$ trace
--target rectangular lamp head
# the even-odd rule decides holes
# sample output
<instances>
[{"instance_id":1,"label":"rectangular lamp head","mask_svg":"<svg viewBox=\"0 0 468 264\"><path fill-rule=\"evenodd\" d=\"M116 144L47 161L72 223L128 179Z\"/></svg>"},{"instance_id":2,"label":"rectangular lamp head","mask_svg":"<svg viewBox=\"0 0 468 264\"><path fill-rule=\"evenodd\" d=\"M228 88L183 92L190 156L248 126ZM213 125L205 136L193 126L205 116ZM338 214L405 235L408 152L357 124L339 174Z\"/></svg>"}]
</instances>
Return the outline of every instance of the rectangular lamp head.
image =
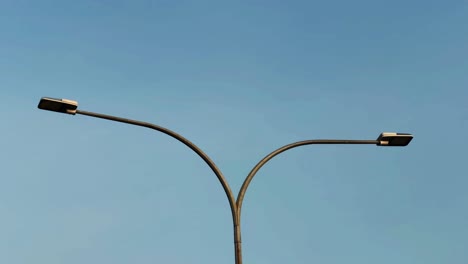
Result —
<instances>
[{"instance_id":1,"label":"rectangular lamp head","mask_svg":"<svg viewBox=\"0 0 468 264\"><path fill-rule=\"evenodd\" d=\"M42 97L38 105L39 110L40 109L47 110L57 112L70 114L75 115L78 106L78 102L72 100L64 99L51 98L47 97Z\"/></svg>"},{"instance_id":2,"label":"rectangular lamp head","mask_svg":"<svg viewBox=\"0 0 468 264\"><path fill-rule=\"evenodd\" d=\"M385 132L381 134L380 135L377 140L378 141L377 145L382 146L406 146L410 143L413 138L413 134L403 133Z\"/></svg>"}]
</instances>

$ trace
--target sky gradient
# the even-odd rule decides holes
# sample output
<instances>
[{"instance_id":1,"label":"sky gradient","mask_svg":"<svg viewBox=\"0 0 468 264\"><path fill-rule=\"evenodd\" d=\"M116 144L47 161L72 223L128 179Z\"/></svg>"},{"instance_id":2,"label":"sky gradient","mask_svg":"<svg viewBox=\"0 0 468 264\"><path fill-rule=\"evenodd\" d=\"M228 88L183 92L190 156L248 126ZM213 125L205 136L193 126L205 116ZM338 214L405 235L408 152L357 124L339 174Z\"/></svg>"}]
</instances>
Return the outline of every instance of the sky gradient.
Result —
<instances>
[{"instance_id":1,"label":"sky gradient","mask_svg":"<svg viewBox=\"0 0 468 264\"><path fill-rule=\"evenodd\" d=\"M71 116L37 110L37 103L42 96L77 99L80 109L151 122L178 132L202 148L223 172L235 194L252 167L272 150L295 141L310 139L375 139L382 131L414 133L415 139L407 148L385 148L373 146L308 146L291 150L275 158L261 169L247 191L242 212L243 263L402 264L466 263L468 259L468 180L467 176L468 88L468 3L464 1L337 1L188 1L89 1L42 1L0 0L0 111L2 136L0 140L0 263L17 264L140 263L207 264L234 263L232 225L229 205L219 182L204 161L177 140L151 130L84 116Z\"/></svg>"}]
</instances>

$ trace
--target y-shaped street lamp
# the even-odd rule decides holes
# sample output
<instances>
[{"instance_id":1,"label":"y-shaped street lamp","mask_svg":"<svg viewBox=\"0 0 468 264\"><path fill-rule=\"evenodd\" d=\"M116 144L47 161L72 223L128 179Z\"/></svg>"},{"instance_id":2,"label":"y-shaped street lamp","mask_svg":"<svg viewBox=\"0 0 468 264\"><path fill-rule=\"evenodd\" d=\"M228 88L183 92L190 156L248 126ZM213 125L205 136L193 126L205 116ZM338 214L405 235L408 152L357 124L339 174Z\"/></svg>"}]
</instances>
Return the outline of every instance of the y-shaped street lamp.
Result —
<instances>
[{"instance_id":1,"label":"y-shaped street lamp","mask_svg":"<svg viewBox=\"0 0 468 264\"><path fill-rule=\"evenodd\" d=\"M41 109L74 115L79 114L84 115L145 127L159 131L168 135L178 140L190 148L204 160L216 175L222 186L227 196L231 210L233 222L234 234L235 258L235 264L242 264L241 230L240 225L241 209L244 196L250 183L260 168L275 156L287 150L304 145L319 144L374 144L380 146L405 146L409 144L413 137L411 134L401 133L383 133L375 140L332 140L328 139L300 141L286 145L272 152L263 158L250 172L244 181L239 192L236 200L227 182L219 168L215 164L201 149L184 137L170 130L160 126L149 123L102 114L78 110L78 103L71 100L42 97L37 108Z\"/></svg>"}]
</instances>

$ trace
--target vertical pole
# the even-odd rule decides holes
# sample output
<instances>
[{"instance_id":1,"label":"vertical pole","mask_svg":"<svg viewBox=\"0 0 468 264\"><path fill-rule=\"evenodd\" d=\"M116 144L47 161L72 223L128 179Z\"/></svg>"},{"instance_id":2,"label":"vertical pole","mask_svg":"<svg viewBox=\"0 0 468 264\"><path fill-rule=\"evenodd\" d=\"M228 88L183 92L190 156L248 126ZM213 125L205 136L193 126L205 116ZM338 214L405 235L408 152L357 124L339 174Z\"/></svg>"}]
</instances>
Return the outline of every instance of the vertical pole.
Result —
<instances>
[{"instance_id":1,"label":"vertical pole","mask_svg":"<svg viewBox=\"0 0 468 264\"><path fill-rule=\"evenodd\" d=\"M234 226L234 230L235 256L235 264L242 264L242 249L241 234L241 230L240 223L235 223ZM237 219L237 218L238 217L234 218ZM239 221L234 221L237 222Z\"/></svg>"}]
</instances>

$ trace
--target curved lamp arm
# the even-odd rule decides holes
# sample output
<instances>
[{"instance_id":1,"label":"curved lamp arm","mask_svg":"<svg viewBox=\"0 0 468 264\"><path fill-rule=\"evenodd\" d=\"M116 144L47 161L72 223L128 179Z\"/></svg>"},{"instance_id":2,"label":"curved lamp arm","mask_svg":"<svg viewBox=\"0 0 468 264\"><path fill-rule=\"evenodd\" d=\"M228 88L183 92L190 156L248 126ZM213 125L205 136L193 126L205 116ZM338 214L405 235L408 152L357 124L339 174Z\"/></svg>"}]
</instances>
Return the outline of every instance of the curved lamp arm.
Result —
<instances>
[{"instance_id":1,"label":"curved lamp arm","mask_svg":"<svg viewBox=\"0 0 468 264\"><path fill-rule=\"evenodd\" d=\"M229 201L230 206L233 219L236 221L237 210L234 196L225 178L220 170L210 158L198 147L193 143L187 139L180 135L166 128L153 124L130 119L123 118L97 113L80 110L76 110L76 114L80 114L113 121L144 127L156 130L168 135L176 139L184 144L191 149L206 162L211 169L215 174L220 182L226 194Z\"/></svg>"},{"instance_id":2,"label":"curved lamp arm","mask_svg":"<svg viewBox=\"0 0 468 264\"><path fill-rule=\"evenodd\" d=\"M266 156L262 160L258 162L255 166L250 172L244 181L238 194L236 203L237 207L237 221L240 225L241 210L244 197L250 183L258 171L269 161L273 158L281 153L290 149L295 148L301 146L315 144L374 144L379 144L380 140L336 140L324 139L322 140L311 140L301 141L289 144L277 149Z\"/></svg>"}]
</instances>

